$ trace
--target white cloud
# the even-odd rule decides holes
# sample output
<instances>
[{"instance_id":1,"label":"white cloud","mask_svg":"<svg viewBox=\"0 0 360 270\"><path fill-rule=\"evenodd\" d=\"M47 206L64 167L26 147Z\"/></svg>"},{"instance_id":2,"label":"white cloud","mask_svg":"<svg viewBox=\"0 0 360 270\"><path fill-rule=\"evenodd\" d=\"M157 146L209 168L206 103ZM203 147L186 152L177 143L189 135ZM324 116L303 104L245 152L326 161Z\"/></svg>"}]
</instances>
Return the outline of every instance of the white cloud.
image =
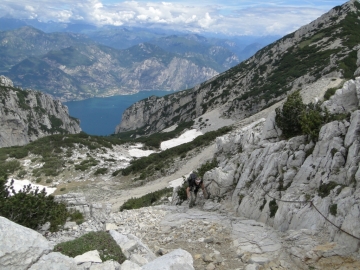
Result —
<instances>
[{"instance_id":1,"label":"white cloud","mask_svg":"<svg viewBox=\"0 0 360 270\"><path fill-rule=\"evenodd\" d=\"M345 1L280 1L274 0L270 2L256 1L214 0L182 1L160 2L155 0L146 2L142 1L98 0L84 0L80 1L68 0L20 0L16 1L10 0L2 0L0 4L0 16L11 16L17 18L36 18L42 21L50 21L70 22L74 20L83 20L88 23L100 25L110 24L115 25L146 26L159 26L177 29L186 29L198 32L204 31L239 35L248 34L283 34L290 32L315 19L335 5L343 4Z\"/></svg>"}]
</instances>

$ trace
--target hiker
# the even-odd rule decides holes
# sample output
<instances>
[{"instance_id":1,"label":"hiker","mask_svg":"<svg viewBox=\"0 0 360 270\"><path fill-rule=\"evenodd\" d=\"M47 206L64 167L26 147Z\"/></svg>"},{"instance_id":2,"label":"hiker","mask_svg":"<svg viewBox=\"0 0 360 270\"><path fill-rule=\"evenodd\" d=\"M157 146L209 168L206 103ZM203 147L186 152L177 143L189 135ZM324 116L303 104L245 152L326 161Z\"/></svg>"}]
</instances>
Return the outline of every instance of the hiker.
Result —
<instances>
[{"instance_id":1,"label":"hiker","mask_svg":"<svg viewBox=\"0 0 360 270\"><path fill-rule=\"evenodd\" d=\"M195 196L195 198L200 187L202 189L204 196L205 200L206 199L208 198L208 194L203 183L203 180L194 173L191 173L187 180L188 180L188 186L186 190L188 200L190 200L191 199L190 194L190 190L194 191Z\"/></svg>"}]
</instances>

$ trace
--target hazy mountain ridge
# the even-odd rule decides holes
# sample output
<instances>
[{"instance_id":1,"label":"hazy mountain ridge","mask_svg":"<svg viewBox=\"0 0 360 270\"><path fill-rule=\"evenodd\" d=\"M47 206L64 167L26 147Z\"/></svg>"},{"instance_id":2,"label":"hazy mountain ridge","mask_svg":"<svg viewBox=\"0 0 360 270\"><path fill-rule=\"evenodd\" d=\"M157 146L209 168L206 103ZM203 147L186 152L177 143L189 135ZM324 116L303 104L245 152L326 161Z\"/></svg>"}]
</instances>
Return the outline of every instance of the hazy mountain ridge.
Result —
<instances>
[{"instance_id":1,"label":"hazy mountain ridge","mask_svg":"<svg viewBox=\"0 0 360 270\"><path fill-rule=\"evenodd\" d=\"M325 76L336 78L352 78L357 68L356 64L360 41L359 33L360 29L360 3L356 1L349 1L340 7L336 7L309 24L258 51L254 56L229 70L197 86L192 89L160 98L151 98L141 101L127 109L124 113L120 124L117 128L116 132L132 130L138 128L145 128L149 133L159 131L179 121L188 121L216 108L220 109L224 117L241 120L271 105L284 98L289 91L301 89Z\"/></svg>"},{"instance_id":2,"label":"hazy mountain ridge","mask_svg":"<svg viewBox=\"0 0 360 270\"><path fill-rule=\"evenodd\" d=\"M52 33L48 34L27 26L22 28L6 32L0 32L0 54L4 56L3 73L12 79L15 84L25 88L37 89L61 98L65 100L83 99L95 96L107 96L130 93L135 91L155 89L178 90L191 87L212 77L224 69L226 65L232 65L238 59L232 54L226 53L230 56L221 63L213 60L220 55L216 51L206 52L207 56L200 54L188 55L168 52L158 46L147 43L142 43L124 50L119 50L95 43L84 36L79 34L59 33ZM214 54L214 59L210 56Z\"/></svg>"},{"instance_id":3,"label":"hazy mountain ridge","mask_svg":"<svg viewBox=\"0 0 360 270\"><path fill-rule=\"evenodd\" d=\"M192 86L217 74L216 70L210 67L206 61L183 57L167 52L152 44L140 44L126 50L118 50L101 45L93 44L83 44L71 46L57 51L51 51L40 57L28 58L13 66L7 74L13 80L15 84L23 87L41 90L64 100L70 100L83 99L96 96L110 96L120 94L127 94L135 91L152 89L177 90Z\"/></svg>"},{"instance_id":4,"label":"hazy mountain ridge","mask_svg":"<svg viewBox=\"0 0 360 270\"><path fill-rule=\"evenodd\" d=\"M26 26L10 31L6 31L0 32L0 56L2 60L0 64L0 68L1 72L5 72L14 65L27 58L28 57L33 57L40 56L47 53L52 50L59 50L73 45L91 41L81 34L67 33L51 33L47 34L32 27Z\"/></svg>"}]
</instances>

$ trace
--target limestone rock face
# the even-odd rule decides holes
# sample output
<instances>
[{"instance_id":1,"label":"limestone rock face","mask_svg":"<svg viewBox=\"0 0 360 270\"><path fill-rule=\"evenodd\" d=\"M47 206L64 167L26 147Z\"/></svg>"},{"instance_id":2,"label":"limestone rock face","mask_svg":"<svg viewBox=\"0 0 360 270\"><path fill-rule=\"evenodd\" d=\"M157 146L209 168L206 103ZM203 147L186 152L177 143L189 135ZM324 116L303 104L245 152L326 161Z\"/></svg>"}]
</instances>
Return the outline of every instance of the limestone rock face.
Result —
<instances>
[{"instance_id":1,"label":"limestone rock face","mask_svg":"<svg viewBox=\"0 0 360 270\"><path fill-rule=\"evenodd\" d=\"M126 235L115 231L110 231L110 233L121 248L128 259L121 265L114 261L107 261L102 263L98 250L93 250L72 258L57 252L52 252L53 248L53 244L37 232L12 222L5 218L0 217L0 268L6 270L17 270L22 269L41 270L39 269L60 270L67 269L71 270L82 269L103 270L138 269L149 270L154 269L158 270L161 269L166 270L175 269L194 270L192 255L186 251L181 249L177 249L161 257L157 258L153 252L135 236L130 234Z\"/></svg>"},{"instance_id":2,"label":"limestone rock face","mask_svg":"<svg viewBox=\"0 0 360 270\"><path fill-rule=\"evenodd\" d=\"M0 86L11 87L13 87L14 86L12 81L8 78L2 75L0 77Z\"/></svg>"},{"instance_id":3,"label":"limestone rock face","mask_svg":"<svg viewBox=\"0 0 360 270\"><path fill-rule=\"evenodd\" d=\"M42 137L53 134L79 133L81 129L77 120L70 117L66 106L62 105L60 101L52 99L50 96L37 91L25 90L14 88L10 79L3 76L0 79L0 124L1 128L0 133L0 147L5 147L17 145L23 145Z\"/></svg>"},{"instance_id":4,"label":"limestone rock face","mask_svg":"<svg viewBox=\"0 0 360 270\"><path fill-rule=\"evenodd\" d=\"M32 230L12 222L5 218L0 216L0 268L6 270L12 270L27 269L42 256L49 253L52 249L51 244L40 234Z\"/></svg>"},{"instance_id":5,"label":"limestone rock face","mask_svg":"<svg viewBox=\"0 0 360 270\"><path fill-rule=\"evenodd\" d=\"M34 264L28 269L35 270L45 270L43 269L51 270L61 270L65 269L72 270L76 270L80 268L78 268L74 259L57 252L52 252L40 258L41 259Z\"/></svg>"},{"instance_id":6,"label":"limestone rock face","mask_svg":"<svg viewBox=\"0 0 360 270\"><path fill-rule=\"evenodd\" d=\"M337 90L333 96L329 100L324 102L323 106L327 107L330 113L345 113L350 112L358 108L360 101L360 77L358 77L354 80L350 80L346 82L342 88Z\"/></svg>"},{"instance_id":7,"label":"limestone rock face","mask_svg":"<svg viewBox=\"0 0 360 270\"><path fill-rule=\"evenodd\" d=\"M356 63L358 67L359 68L355 71L354 76L360 76L360 50L359 48L357 55L357 63Z\"/></svg>"},{"instance_id":8,"label":"limestone rock face","mask_svg":"<svg viewBox=\"0 0 360 270\"><path fill-rule=\"evenodd\" d=\"M340 231L328 222L318 213L316 208L326 217L347 232L355 236L360 237L360 228L355 220L360 218L359 206L360 154L360 111L357 110L359 103L358 96L360 77L346 83L326 105L338 112L344 113L353 111L350 120L334 121L324 125L320 130L318 140L315 144L302 135L288 140L269 140L269 121L263 122L254 127L236 130L230 134L217 139L217 158L220 166L204 174L204 183L212 196L220 197L227 193L231 195L233 209L241 216L266 223L281 231L306 229L316 233L320 232L329 234L329 241L335 241L339 247L338 254L357 251L358 240ZM276 199L287 201L299 201L305 203L291 203L283 202ZM309 203L310 199L314 206Z\"/></svg>"}]
</instances>

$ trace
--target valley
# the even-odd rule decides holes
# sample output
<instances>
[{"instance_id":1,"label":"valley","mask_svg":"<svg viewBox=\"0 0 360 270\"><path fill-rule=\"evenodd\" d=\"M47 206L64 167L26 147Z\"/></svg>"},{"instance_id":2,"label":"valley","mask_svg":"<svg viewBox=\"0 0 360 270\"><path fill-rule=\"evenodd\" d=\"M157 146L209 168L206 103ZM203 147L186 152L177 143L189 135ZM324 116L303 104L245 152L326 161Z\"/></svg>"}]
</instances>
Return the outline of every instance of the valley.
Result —
<instances>
[{"instance_id":1,"label":"valley","mask_svg":"<svg viewBox=\"0 0 360 270\"><path fill-rule=\"evenodd\" d=\"M15 215L0 218L0 227L12 227L7 235L0 230L0 247L9 251L0 256L0 264L12 269L41 269L50 265L64 265L64 269L91 269L154 270L162 267L166 269L213 270L358 269L360 265L359 241L360 195L360 38L360 1L352 0L330 10L319 18L263 48L246 60L224 71L216 70L214 63L231 63L226 58L235 59L223 49L211 47L218 42L195 35L150 35L145 42L126 49L127 63L120 62L120 50L97 44L76 45L24 60L29 66L17 64L17 70L34 78L28 70L31 65L56 73L58 68L65 74L81 74L85 86L98 75L104 85L120 74L116 62L133 67L130 73L124 73L134 85L151 85L135 78L155 77L161 72L153 67L165 66L181 76L182 80L162 74L179 87L196 70L201 70L210 77L190 88L161 97L151 96L137 102L124 111L112 136L94 136L80 131L78 120L70 116L66 107L42 92L20 89L8 77L0 76L0 119L7 131L0 130L0 187L12 179L29 181L54 190L55 205L61 201L82 218L65 217L64 224L43 223L31 230L11 222ZM107 235L124 254L111 261L99 260L107 252L98 245L71 256L65 251L76 246L74 242L91 233ZM193 170L198 174L210 196L206 199L200 188L194 207L190 207L186 194L186 179ZM60 87L62 99L85 98L93 91L70 91ZM205 50L220 53L211 59L203 54L191 66L185 65ZM22 204L3 189L0 193L3 205L14 198L13 204ZM114 45L119 38L116 32L108 31L104 42ZM86 73L85 66L102 67L103 73ZM86 251L99 252L95 257L78 259ZM12 208L0 206L0 211L12 214ZM67 55L77 55L81 49L82 57L67 59ZM147 57L153 54L166 57L161 60ZM124 40L136 34L125 31ZM24 253L14 243L24 243ZM30 241L22 241L22 235L29 237ZM55 81L40 75L41 80ZM91 58L92 52L101 57ZM28 195L37 197L37 191Z\"/></svg>"}]
</instances>

